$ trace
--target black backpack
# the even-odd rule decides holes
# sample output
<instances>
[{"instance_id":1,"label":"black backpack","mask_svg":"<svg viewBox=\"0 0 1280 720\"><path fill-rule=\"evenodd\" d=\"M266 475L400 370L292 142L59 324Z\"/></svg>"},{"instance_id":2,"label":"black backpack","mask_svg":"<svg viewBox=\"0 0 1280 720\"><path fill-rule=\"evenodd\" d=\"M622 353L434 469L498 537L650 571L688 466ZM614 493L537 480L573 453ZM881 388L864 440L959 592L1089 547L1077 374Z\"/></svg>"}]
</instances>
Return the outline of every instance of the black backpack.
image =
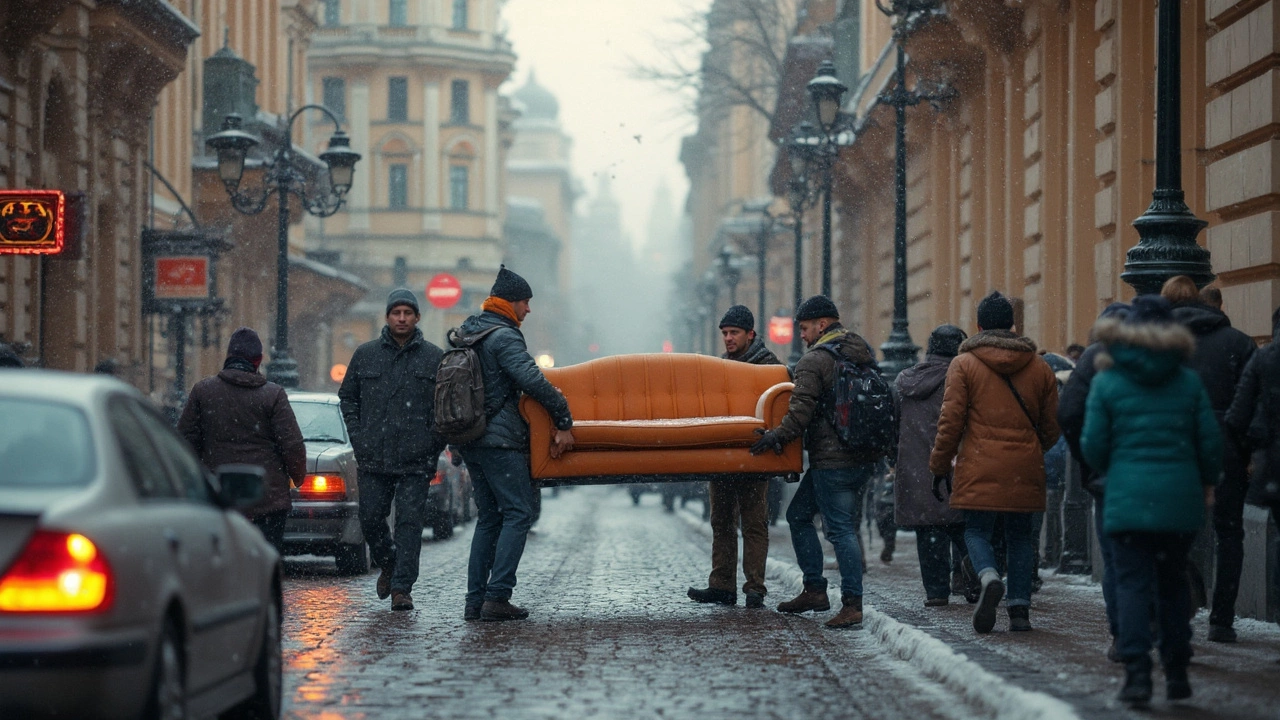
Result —
<instances>
[{"instance_id":1,"label":"black backpack","mask_svg":"<svg viewBox=\"0 0 1280 720\"><path fill-rule=\"evenodd\" d=\"M817 346L833 354L836 360L836 375L833 388L823 402L826 415L847 450L867 458L880 458L892 452L897 442L897 410L892 387L882 376L876 363L856 363L845 358L835 344L825 343Z\"/></svg>"},{"instance_id":2,"label":"black backpack","mask_svg":"<svg viewBox=\"0 0 1280 720\"><path fill-rule=\"evenodd\" d=\"M434 397L434 421L436 430L451 444L462 445L480 438L485 432L489 418L485 410L485 389L482 366L476 348L483 339L502 326L496 326L470 336L461 336L456 327L448 332L450 349L445 352L437 370Z\"/></svg>"}]
</instances>

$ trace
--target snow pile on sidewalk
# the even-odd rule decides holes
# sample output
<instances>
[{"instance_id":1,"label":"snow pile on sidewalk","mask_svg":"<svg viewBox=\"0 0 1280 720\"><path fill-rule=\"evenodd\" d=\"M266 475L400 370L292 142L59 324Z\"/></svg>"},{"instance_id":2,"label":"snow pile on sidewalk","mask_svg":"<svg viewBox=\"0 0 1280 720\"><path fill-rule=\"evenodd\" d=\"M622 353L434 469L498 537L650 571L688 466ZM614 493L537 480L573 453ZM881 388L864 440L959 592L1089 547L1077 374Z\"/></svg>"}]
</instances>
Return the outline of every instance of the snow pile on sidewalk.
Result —
<instances>
[{"instance_id":1,"label":"snow pile on sidewalk","mask_svg":"<svg viewBox=\"0 0 1280 720\"><path fill-rule=\"evenodd\" d=\"M988 671L962 653L957 653L945 643L916 628L902 623L870 606L865 606L863 626L890 654L910 664L924 676L941 684L954 693L965 698L974 709L982 712L983 716L1003 720L1081 720L1071 705L1045 694L1021 688ZM793 564L770 557L767 561L766 578L783 595L797 595L803 588L803 573ZM697 516L681 512L681 517L701 533L710 537L710 527Z\"/></svg>"}]
</instances>

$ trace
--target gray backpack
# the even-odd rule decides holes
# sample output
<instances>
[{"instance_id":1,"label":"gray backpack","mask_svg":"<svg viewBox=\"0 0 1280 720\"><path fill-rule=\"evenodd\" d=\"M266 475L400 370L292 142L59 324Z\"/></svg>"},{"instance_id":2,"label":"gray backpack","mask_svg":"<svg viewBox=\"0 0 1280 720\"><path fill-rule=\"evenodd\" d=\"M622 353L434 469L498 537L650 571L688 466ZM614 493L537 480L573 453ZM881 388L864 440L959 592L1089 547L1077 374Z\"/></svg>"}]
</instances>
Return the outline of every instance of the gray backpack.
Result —
<instances>
[{"instance_id":1,"label":"gray backpack","mask_svg":"<svg viewBox=\"0 0 1280 720\"><path fill-rule=\"evenodd\" d=\"M471 336L462 336L456 327L448 332L450 348L444 354L437 371L434 398L434 421L436 430L451 444L462 445L483 437L489 419L485 409L485 391L482 365L476 347L488 335L501 327L490 328Z\"/></svg>"}]
</instances>

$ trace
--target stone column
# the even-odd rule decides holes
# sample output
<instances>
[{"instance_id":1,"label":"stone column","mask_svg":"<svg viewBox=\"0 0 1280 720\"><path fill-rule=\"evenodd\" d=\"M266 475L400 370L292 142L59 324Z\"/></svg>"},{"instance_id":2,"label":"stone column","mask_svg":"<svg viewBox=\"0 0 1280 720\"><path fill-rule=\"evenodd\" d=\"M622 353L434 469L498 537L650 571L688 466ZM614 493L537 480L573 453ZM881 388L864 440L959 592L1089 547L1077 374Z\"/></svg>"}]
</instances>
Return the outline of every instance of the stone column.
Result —
<instances>
[{"instance_id":1,"label":"stone column","mask_svg":"<svg viewBox=\"0 0 1280 720\"><path fill-rule=\"evenodd\" d=\"M348 109L348 117L350 124L352 149L369 158L373 150L370 144L370 89L366 78L353 81ZM350 230L368 230L370 226L369 221L369 209L372 201L371 192L371 172L360 172L356 170L349 198Z\"/></svg>"},{"instance_id":2,"label":"stone column","mask_svg":"<svg viewBox=\"0 0 1280 720\"><path fill-rule=\"evenodd\" d=\"M486 233L491 239L501 235L501 208L499 202L499 172L498 121L497 117L498 101L496 88L485 88L485 139L484 172L485 201L484 210L487 216Z\"/></svg>"}]
</instances>

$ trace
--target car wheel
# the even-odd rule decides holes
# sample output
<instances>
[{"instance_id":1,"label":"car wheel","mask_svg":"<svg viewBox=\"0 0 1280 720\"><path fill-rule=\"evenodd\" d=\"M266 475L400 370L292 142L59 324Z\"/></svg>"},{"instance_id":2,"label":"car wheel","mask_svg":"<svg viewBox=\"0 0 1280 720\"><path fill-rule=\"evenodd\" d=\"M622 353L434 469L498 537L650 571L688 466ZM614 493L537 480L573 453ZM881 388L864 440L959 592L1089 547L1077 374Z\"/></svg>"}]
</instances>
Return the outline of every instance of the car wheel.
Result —
<instances>
[{"instance_id":1,"label":"car wheel","mask_svg":"<svg viewBox=\"0 0 1280 720\"><path fill-rule=\"evenodd\" d=\"M259 655L254 666L254 694L244 702L221 716L223 720L277 720L281 715L283 681L282 677L281 622L279 609L274 601L269 601L264 616L263 636Z\"/></svg>"},{"instance_id":2,"label":"car wheel","mask_svg":"<svg viewBox=\"0 0 1280 720\"><path fill-rule=\"evenodd\" d=\"M370 568L370 562L367 547L364 542L350 544L339 544L335 551L335 560L338 572L344 575L364 575L368 573Z\"/></svg>"},{"instance_id":3,"label":"car wheel","mask_svg":"<svg viewBox=\"0 0 1280 720\"><path fill-rule=\"evenodd\" d=\"M166 618L157 647L156 661L148 707L144 715L149 720L184 720L187 716L184 670L180 635L173 620Z\"/></svg>"}]
</instances>

